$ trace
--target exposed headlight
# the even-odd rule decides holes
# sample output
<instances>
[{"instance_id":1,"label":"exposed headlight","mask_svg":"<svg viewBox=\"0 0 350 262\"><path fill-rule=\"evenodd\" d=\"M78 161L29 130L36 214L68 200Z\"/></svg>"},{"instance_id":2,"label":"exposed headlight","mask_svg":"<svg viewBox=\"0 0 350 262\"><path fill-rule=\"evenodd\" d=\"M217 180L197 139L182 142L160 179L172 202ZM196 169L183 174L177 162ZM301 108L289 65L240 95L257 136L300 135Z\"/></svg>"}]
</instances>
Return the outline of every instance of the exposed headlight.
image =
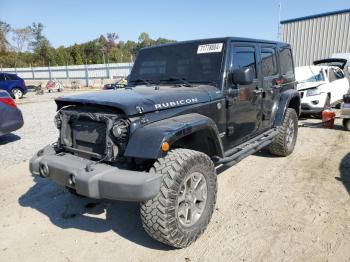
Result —
<instances>
[{"instance_id":1,"label":"exposed headlight","mask_svg":"<svg viewBox=\"0 0 350 262\"><path fill-rule=\"evenodd\" d=\"M306 96L311 96L320 95L320 93L321 93L319 89L315 88L311 88L313 89L308 89L306 93Z\"/></svg>"},{"instance_id":2,"label":"exposed headlight","mask_svg":"<svg viewBox=\"0 0 350 262\"><path fill-rule=\"evenodd\" d=\"M54 123L57 129L61 129L62 123L62 121L59 114L56 114L54 118Z\"/></svg>"},{"instance_id":3,"label":"exposed headlight","mask_svg":"<svg viewBox=\"0 0 350 262\"><path fill-rule=\"evenodd\" d=\"M113 125L112 129L112 133L115 138L120 142L123 142L127 141L128 137L128 130L129 124L127 120L121 119L120 119Z\"/></svg>"}]
</instances>

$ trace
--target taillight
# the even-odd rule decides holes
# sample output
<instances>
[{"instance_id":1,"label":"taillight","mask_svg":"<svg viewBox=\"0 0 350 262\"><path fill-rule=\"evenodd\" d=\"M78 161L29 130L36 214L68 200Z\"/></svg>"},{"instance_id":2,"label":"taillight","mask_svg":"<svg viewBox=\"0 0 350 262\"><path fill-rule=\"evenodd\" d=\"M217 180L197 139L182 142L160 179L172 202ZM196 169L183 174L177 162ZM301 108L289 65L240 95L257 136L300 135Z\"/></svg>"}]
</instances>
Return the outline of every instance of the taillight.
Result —
<instances>
[{"instance_id":1,"label":"taillight","mask_svg":"<svg viewBox=\"0 0 350 262\"><path fill-rule=\"evenodd\" d=\"M16 107L16 105L15 101L11 98L1 98L0 96L0 102L1 102L8 105L12 107Z\"/></svg>"}]
</instances>

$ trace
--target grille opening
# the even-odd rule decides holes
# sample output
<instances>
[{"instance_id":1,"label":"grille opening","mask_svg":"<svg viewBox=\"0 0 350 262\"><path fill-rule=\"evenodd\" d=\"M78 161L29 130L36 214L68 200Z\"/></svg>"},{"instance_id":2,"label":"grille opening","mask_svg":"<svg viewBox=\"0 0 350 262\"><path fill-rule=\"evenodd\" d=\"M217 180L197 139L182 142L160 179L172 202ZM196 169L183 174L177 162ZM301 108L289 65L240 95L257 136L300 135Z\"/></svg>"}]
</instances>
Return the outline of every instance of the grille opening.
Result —
<instances>
[{"instance_id":1,"label":"grille opening","mask_svg":"<svg viewBox=\"0 0 350 262\"><path fill-rule=\"evenodd\" d=\"M105 154L106 138L106 123L94 121L88 118L80 117L82 118L71 120L70 123L72 134L72 140L73 148L87 152L96 153L101 155Z\"/></svg>"}]
</instances>

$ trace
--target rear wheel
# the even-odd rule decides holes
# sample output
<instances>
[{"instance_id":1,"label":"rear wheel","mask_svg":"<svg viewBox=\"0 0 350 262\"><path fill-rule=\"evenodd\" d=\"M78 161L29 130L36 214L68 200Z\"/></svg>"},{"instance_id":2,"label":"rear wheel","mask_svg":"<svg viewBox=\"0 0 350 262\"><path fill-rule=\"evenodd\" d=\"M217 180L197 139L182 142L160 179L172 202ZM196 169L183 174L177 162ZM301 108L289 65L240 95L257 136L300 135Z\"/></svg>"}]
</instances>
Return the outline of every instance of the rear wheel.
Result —
<instances>
[{"instance_id":1,"label":"rear wheel","mask_svg":"<svg viewBox=\"0 0 350 262\"><path fill-rule=\"evenodd\" d=\"M200 152L186 149L176 149L169 152L168 155L160 159L154 164L153 171L164 175L160 193L153 199L145 202L141 204L141 217L144 229L152 238L168 245L180 248L188 246L192 243L203 233L211 218L216 201L217 185L217 180L215 168L213 163L208 156Z\"/></svg>"},{"instance_id":2,"label":"rear wheel","mask_svg":"<svg viewBox=\"0 0 350 262\"><path fill-rule=\"evenodd\" d=\"M17 88L13 88L11 91L11 94L12 98L17 99L21 99L23 96L23 91L21 89Z\"/></svg>"},{"instance_id":3,"label":"rear wheel","mask_svg":"<svg viewBox=\"0 0 350 262\"><path fill-rule=\"evenodd\" d=\"M293 152L297 137L298 129L298 119L297 114L295 110L291 108L288 108L285 115L284 120L281 126L278 127L278 134L274 139L272 143L270 144L269 149L272 154L280 156L287 156Z\"/></svg>"}]
</instances>

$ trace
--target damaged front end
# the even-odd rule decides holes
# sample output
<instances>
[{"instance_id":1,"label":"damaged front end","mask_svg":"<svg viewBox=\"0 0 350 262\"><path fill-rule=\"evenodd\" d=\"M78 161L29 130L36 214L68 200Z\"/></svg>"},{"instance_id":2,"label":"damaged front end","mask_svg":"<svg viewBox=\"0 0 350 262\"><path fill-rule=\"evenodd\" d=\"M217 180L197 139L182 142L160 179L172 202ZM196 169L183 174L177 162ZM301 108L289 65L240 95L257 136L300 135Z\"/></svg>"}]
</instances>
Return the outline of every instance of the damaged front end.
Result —
<instances>
[{"instance_id":1,"label":"damaged front end","mask_svg":"<svg viewBox=\"0 0 350 262\"><path fill-rule=\"evenodd\" d=\"M86 107L75 105L62 106L55 117L55 122L56 126L60 131L59 139L54 145L50 145L39 151L30 161L30 170L33 175L38 175L49 178L61 185L75 190L78 194L93 198L102 198L114 200L137 201L144 201L152 198L159 193L162 176L158 174L127 170L123 164L125 160L123 156L129 137L129 129L130 121L126 118L122 112L111 111L93 107Z\"/></svg>"},{"instance_id":2,"label":"damaged front end","mask_svg":"<svg viewBox=\"0 0 350 262\"><path fill-rule=\"evenodd\" d=\"M59 110L55 117L55 123L60 132L58 143L58 148L65 151L84 158L94 160L102 160L108 162L114 162L121 160L129 137L129 121L125 118L121 112L119 113L104 111L91 107L87 109L72 105L73 106L66 106Z\"/></svg>"}]
</instances>

